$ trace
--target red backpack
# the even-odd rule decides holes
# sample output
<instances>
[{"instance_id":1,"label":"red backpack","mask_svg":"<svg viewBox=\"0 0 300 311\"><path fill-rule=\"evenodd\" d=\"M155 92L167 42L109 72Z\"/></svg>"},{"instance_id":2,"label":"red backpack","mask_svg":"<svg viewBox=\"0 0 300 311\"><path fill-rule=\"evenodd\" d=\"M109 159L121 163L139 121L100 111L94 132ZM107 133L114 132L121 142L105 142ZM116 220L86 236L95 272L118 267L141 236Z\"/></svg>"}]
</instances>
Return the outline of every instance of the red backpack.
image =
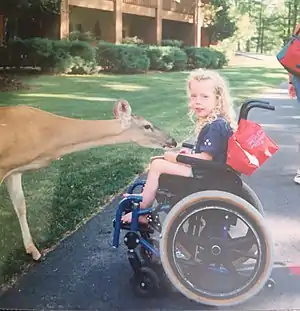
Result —
<instances>
[{"instance_id":1,"label":"red backpack","mask_svg":"<svg viewBox=\"0 0 300 311\"><path fill-rule=\"evenodd\" d=\"M293 35L291 39L289 41L281 50L276 56L281 65L290 73L296 76L300 76L300 37L297 35Z\"/></svg>"},{"instance_id":2,"label":"red backpack","mask_svg":"<svg viewBox=\"0 0 300 311\"><path fill-rule=\"evenodd\" d=\"M228 144L227 159L226 163L235 170L248 176L251 175L279 150L279 146L269 137L258 123L245 119L241 119L237 129L229 139Z\"/></svg>"}]
</instances>

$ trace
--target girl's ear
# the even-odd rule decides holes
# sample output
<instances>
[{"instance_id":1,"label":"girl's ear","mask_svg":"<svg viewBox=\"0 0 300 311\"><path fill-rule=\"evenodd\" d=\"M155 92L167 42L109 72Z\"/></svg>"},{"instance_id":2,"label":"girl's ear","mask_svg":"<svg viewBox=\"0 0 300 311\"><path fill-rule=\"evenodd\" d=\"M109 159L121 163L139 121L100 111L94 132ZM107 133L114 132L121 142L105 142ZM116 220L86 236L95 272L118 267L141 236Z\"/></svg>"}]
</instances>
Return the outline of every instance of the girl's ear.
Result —
<instances>
[{"instance_id":1,"label":"girl's ear","mask_svg":"<svg viewBox=\"0 0 300 311\"><path fill-rule=\"evenodd\" d=\"M220 109L224 109L224 97L225 95L222 89L221 88L217 90L217 96L216 94L217 102L218 104Z\"/></svg>"}]
</instances>

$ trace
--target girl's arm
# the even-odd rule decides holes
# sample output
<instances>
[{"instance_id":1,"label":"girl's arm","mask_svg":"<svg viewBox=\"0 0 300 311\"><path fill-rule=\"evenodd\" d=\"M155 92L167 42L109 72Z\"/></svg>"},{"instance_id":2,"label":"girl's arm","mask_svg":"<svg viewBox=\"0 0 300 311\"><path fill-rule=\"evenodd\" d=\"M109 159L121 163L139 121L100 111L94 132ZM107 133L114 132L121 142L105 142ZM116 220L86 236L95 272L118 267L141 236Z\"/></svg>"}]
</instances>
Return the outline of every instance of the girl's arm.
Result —
<instances>
[{"instance_id":1,"label":"girl's arm","mask_svg":"<svg viewBox=\"0 0 300 311\"><path fill-rule=\"evenodd\" d=\"M190 154L186 154L186 156L188 156L196 158L206 160L210 160L210 162L213 158L211 154L206 152L202 152L200 153Z\"/></svg>"},{"instance_id":2,"label":"girl's arm","mask_svg":"<svg viewBox=\"0 0 300 311\"><path fill-rule=\"evenodd\" d=\"M288 82L289 84L293 84L292 81L292 77L291 73L288 73Z\"/></svg>"},{"instance_id":3,"label":"girl's arm","mask_svg":"<svg viewBox=\"0 0 300 311\"><path fill-rule=\"evenodd\" d=\"M226 138L228 133L228 127L226 123L222 121L216 121L211 123L204 133L199 135L197 145L196 143L195 153L191 154L184 154L185 156L199 159L212 161L216 157L227 151L224 149L225 143L224 145L224 140L229 138ZM176 162L177 156L181 153L175 152L167 152L163 155L165 159L171 162Z\"/></svg>"},{"instance_id":4,"label":"girl's arm","mask_svg":"<svg viewBox=\"0 0 300 311\"><path fill-rule=\"evenodd\" d=\"M294 35L298 35L300 32L300 23L296 25L293 33Z\"/></svg>"},{"instance_id":5,"label":"girl's arm","mask_svg":"<svg viewBox=\"0 0 300 311\"><path fill-rule=\"evenodd\" d=\"M192 154L183 154L186 156L200 159L205 160L212 160L212 156L209 153L205 152L200 152L202 153ZM178 163L177 162L177 157L180 153L169 151L164 153L164 159L170 162Z\"/></svg>"}]
</instances>

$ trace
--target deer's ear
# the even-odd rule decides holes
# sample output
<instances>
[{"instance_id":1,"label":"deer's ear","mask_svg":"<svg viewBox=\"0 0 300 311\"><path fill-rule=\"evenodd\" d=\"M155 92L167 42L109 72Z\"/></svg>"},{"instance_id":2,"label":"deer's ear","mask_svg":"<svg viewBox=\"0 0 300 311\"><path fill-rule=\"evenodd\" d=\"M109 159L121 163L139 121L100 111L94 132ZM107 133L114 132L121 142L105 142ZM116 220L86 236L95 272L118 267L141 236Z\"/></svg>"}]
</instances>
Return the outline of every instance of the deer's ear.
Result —
<instances>
[{"instance_id":1,"label":"deer's ear","mask_svg":"<svg viewBox=\"0 0 300 311\"><path fill-rule=\"evenodd\" d=\"M115 104L113 114L114 112L114 117L117 119L127 119L131 117L131 108L129 104L126 100L122 99L120 100L118 100Z\"/></svg>"}]
</instances>

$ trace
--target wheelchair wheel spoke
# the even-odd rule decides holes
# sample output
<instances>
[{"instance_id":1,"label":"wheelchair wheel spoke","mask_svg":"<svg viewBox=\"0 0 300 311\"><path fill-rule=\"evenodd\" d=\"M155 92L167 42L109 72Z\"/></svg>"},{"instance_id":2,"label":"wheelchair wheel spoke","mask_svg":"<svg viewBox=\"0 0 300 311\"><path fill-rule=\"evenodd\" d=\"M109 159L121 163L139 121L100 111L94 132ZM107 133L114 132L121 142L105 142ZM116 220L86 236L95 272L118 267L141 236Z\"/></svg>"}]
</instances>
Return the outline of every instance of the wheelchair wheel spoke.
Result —
<instances>
[{"instance_id":1,"label":"wheelchair wheel spoke","mask_svg":"<svg viewBox=\"0 0 300 311\"><path fill-rule=\"evenodd\" d=\"M186 260L181 258L177 258L176 260L177 264L181 265L181 266L186 268L191 267L196 267L198 272L204 270L202 271L208 270L208 269L210 265L208 262L204 262L200 263L193 260Z\"/></svg>"},{"instance_id":2,"label":"wheelchair wheel spoke","mask_svg":"<svg viewBox=\"0 0 300 311\"><path fill-rule=\"evenodd\" d=\"M234 238L230 240L227 240L226 243L226 247L232 249L239 249L241 248L246 249L252 246L255 242L254 238L245 236L243 237Z\"/></svg>"},{"instance_id":3,"label":"wheelchair wheel spoke","mask_svg":"<svg viewBox=\"0 0 300 311\"><path fill-rule=\"evenodd\" d=\"M231 251L237 255L239 255L239 257L242 257L250 259L258 260L258 256L253 253L248 251L249 252L245 251L236 249L231 249Z\"/></svg>"},{"instance_id":4,"label":"wheelchair wheel spoke","mask_svg":"<svg viewBox=\"0 0 300 311\"><path fill-rule=\"evenodd\" d=\"M233 277L241 277L245 275L240 274L238 270L237 272L237 270L233 264L234 263L227 261L229 262L224 263L223 265Z\"/></svg>"},{"instance_id":5,"label":"wheelchair wheel spoke","mask_svg":"<svg viewBox=\"0 0 300 311\"><path fill-rule=\"evenodd\" d=\"M187 234L182 231L181 230L178 234L178 235L176 238L176 242L183 246L190 254L194 254L197 247L198 246L205 246L206 242L207 244L207 238L205 241L205 239L198 236L190 235Z\"/></svg>"}]
</instances>

